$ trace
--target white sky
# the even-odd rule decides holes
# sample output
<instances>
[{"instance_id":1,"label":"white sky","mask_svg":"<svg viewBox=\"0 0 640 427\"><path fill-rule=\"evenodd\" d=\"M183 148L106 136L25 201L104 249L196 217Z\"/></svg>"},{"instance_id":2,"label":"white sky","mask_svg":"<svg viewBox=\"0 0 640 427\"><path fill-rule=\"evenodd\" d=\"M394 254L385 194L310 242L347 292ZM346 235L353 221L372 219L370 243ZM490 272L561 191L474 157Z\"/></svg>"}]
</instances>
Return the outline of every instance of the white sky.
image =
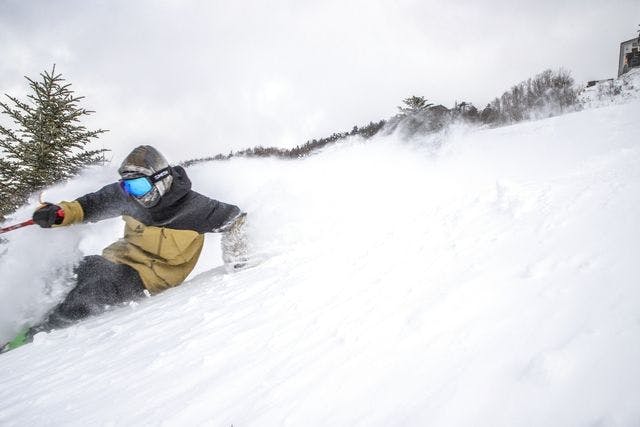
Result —
<instances>
[{"instance_id":1,"label":"white sky","mask_svg":"<svg viewBox=\"0 0 640 427\"><path fill-rule=\"evenodd\" d=\"M418 94L449 107L457 100L468 100L481 107L512 85L547 68L567 67L579 82L616 76L619 43L636 36L640 17L640 3L636 0L591 1L480 1L462 0L457 2L396 0L320 1L293 0L255 1L40 1L0 0L0 92L21 95L27 90L24 75L35 76L55 63L78 94L87 96L83 106L97 111L89 125L111 129L101 140L117 162L134 146L144 142L156 145L175 161L198 155L207 155L257 145L291 146L393 115L404 97Z\"/></svg>"}]
</instances>

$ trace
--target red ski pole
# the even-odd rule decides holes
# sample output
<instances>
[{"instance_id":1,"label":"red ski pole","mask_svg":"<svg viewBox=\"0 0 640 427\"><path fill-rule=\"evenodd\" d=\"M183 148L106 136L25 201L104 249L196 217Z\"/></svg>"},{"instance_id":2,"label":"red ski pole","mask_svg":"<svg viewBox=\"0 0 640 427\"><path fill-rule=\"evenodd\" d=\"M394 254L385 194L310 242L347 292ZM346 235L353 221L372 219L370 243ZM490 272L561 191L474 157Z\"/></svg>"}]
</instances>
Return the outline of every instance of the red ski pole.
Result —
<instances>
[{"instance_id":1,"label":"red ski pole","mask_svg":"<svg viewBox=\"0 0 640 427\"><path fill-rule=\"evenodd\" d=\"M29 220L21 223L10 226L4 228L0 228L0 234L1 234L18 229L27 226L32 225L34 224L33 220Z\"/></svg>"},{"instance_id":2,"label":"red ski pole","mask_svg":"<svg viewBox=\"0 0 640 427\"><path fill-rule=\"evenodd\" d=\"M1 234L15 230L23 227L28 226L35 224L33 220L31 219L14 225L3 228L0 228L0 234ZM64 213L63 209L59 209L57 212L57 217L60 218L64 218Z\"/></svg>"}]
</instances>

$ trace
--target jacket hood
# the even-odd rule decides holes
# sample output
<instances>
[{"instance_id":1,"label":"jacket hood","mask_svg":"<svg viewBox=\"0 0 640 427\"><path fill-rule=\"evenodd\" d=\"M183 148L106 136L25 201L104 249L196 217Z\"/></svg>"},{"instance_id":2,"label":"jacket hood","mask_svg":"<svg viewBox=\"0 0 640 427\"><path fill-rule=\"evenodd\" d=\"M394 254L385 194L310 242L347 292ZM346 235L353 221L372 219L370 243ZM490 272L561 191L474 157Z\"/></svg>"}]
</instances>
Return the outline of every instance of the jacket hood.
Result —
<instances>
[{"instance_id":1,"label":"jacket hood","mask_svg":"<svg viewBox=\"0 0 640 427\"><path fill-rule=\"evenodd\" d=\"M174 178L172 184L168 191L163 195L158 204L148 209L148 210L155 222L166 222L174 218L179 212L183 200L191 191L192 184L184 168L180 166L175 166L171 168L171 176Z\"/></svg>"}]
</instances>

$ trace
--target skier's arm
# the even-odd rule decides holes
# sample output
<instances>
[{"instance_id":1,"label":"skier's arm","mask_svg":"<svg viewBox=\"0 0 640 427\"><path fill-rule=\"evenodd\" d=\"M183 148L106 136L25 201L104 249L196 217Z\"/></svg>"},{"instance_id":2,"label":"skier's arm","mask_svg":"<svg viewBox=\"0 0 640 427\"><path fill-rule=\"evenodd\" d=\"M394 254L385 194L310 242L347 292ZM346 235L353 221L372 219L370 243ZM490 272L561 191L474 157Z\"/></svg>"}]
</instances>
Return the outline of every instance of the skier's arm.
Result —
<instances>
[{"instance_id":1,"label":"skier's arm","mask_svg":"<svg viewBox=\"0 0 640 427\"><path fill-rule=\"evenodd\" d=\"M206 212L206 216L203 221L205 225L206 232L224 232L228 230L240 216L245 215L240 209L240 208L234 205L207 198L207 207L202 211Z\"/></svg>"},{"instance_id":2,"label":"skier's arm","mask_svg":"<svg viewBox=\"0 0 640 427\"><path fill-rule=\"evenodd\" d=\"M206 198L207 208L203 211L207 212L205 223L207 232L218 232L222 233L221 243L223 260L228 269L232 271L243 268L248 263L248 248L245 229L246 217L246 213L242 212L237 206Z\"/></svg>"},{"instance_id":3,"label":"skier's arm","mask_svg":"<svg viewBox=\"0 0 640 427\"><path fill-rule=\"evenodd\" d=\"M93 193L86 194L71 202L64 201L58 204L64 210L64 219L60 225L64 226L76 223L87 222L94 222L122 215L126 211L127 200L118 183L114 183L108 185Z\"/></svg>"}]
</instances>

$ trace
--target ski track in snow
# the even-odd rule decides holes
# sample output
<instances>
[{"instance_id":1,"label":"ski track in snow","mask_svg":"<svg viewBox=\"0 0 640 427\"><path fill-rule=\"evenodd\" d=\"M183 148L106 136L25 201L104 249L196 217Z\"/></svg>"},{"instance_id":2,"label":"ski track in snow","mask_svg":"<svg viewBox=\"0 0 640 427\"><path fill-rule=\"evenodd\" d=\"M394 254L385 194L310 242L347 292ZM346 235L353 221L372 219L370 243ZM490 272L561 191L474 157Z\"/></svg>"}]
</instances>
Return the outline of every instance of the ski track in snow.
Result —
<instances>
[{"instance_id":1,"label":"ski track in snow","mask_svg":"<svg viewBox=\"0 0 640 427\"><path fill-rule=\"evenodd\" d=\"M403 142L392 136L334 146L303 161L241 160L200 165L188 169L197 191L240 206L249 213L252 248L264 260L258 266L233 274L210 268L219 264L218 236L210 236L193 279L162 294L109 311L64 330L36 336L35 342L0 356L0 425L401 425L622 425L640 424L640 266L638 262L640 203L640 104L636 101L492 130L451 129L439 150L432 149L429 139ZM51 273L54 265L70 265L83 254L96 253L121 233L121 221L117 220L56 230L26 229L12 233L0 269L0 337L9 338L21 325L42 316L65 292L63 273ZM116 176L114 168L103 168L48 193L48 200L71 199L101 186ZM15 218L29 215L25 208Z\"/></svg>"}]
</instances>

